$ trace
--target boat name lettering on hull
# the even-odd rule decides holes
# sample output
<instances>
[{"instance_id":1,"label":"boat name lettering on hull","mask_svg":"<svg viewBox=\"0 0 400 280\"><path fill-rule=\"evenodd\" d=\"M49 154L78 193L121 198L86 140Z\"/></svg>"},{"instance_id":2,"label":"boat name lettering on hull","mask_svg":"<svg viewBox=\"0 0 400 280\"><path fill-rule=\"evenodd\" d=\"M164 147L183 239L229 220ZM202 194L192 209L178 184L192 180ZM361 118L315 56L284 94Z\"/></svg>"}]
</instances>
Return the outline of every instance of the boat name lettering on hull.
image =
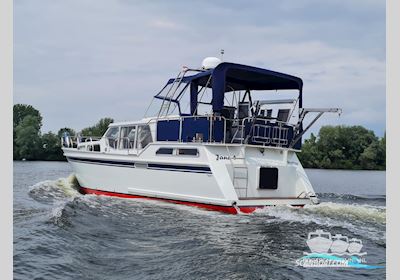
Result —
<instances>
[{"instance_id":1,"label":"boat name lettering on hull","mask_svg":"<svg viewBox=\"0 0 400 280\"><path fill-rule=\"evenodd\" d=\"M219 160L231 160L231 159L235 160L236 158L236 156L235 155L231 156L233 157L229 156L216 154L216 158L217 162Z\"/></svg>"}]
</instances>

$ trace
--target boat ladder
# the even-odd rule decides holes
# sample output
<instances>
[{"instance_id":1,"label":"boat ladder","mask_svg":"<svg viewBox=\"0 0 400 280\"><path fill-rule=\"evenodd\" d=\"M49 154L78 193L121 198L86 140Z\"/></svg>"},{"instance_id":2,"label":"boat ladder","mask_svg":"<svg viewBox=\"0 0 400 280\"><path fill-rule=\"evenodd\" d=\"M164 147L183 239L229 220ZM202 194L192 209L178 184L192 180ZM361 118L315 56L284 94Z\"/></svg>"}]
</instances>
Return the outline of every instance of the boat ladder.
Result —
<instances>
[{"instance_id":1,"label":"boat ladder","mask_svg":"<svg viewBox=\"0 0 400 280\"><path fill-rule=\"evenodd\" d=\"M226 146L227 151L229 156L231 167L232 165L232 182L235 190L239 198L243 197L247 197L248 183L248 167L246 163L245 162L245 152L243 152L243 155L238 157L233 158L231 154L228 146ZM241 163L234 163L234 160L240 160L243 162Z\"/></svg>"},{"instance_id":2,"label":"boat ladder","mask_svg":"<svg viewBox=\"0 0 400 280\"><path fill-rule=\"evenodd\" d=\"M238 197L247 197L248 181L248 169L247 165L243 164L236 164L231 166L233 166L233 184L236 191L238 195Z\"/></svg>"}]
</instances>

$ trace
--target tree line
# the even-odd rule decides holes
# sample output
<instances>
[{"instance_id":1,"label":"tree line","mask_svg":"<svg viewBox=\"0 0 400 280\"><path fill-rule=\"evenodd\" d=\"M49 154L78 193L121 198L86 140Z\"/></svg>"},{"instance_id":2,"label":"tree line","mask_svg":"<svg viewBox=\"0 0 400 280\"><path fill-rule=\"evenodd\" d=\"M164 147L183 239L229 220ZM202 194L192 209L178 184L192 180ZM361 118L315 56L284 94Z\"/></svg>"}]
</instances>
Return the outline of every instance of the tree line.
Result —
<instances>
[{"instance_id":1,"label":"tree line","mask_svg":"<svg viewBox=\"0 0 400 280\"><path fill-rule=\"evenodd\" d=\"M309 168L336 169L352 169L375 170L386 170L386 132L382 138L375 136L374 132L361 126L322 126L317 136L311 134L310 138L304 141L302 148L302 152L298 154L301 161L304 167Z\"/></svg>"},{"instance_id":2,"label":"tree line","mask_svg":"<svg viewBox=\"0 0 400 280\"><path fill-rule=\"evenodd\" d=\"M64 161L66 160L61 149L61 143L60 139L65 131L67 132L72 136L76 135L76 131L71 128L65 127L59 129L57 133L50 132L43 134L41 133L42 121L42 117L39 111L30 105L20 104L15 104L13 108L13 160L36 160L59 161ZM103 118L98 123L93 126L85 128L80 131L80 135L91 136L102 136L107 129L109 124L113 122L113 118Z\"/></svg>"},{"instance_id":3,"label":"tree line","mask_svg":"<svg viewBox=\"0 0 400 280\"><path fill-rule=\"evenodd\" d=\"M385 170L386 166L386 134L381 138L375 136L374 132L361 126L322 126L317 136L311 134L310 138L305 140L302 147L302 151L298 155L304 168L345 169ZM13 150L14 160L66 160L62 152L60 139L65 131L72 135L77 135L74 130L66 127L59 129L57 133L50 132L41 134L42 119L40 112L30 105L16 104L13 109ZM92 126L82 129L79 133L85 136L102 136L107 129L109 124L113 122L113 118L103 118L99 122Z\"/></svg>"}]
</instances>

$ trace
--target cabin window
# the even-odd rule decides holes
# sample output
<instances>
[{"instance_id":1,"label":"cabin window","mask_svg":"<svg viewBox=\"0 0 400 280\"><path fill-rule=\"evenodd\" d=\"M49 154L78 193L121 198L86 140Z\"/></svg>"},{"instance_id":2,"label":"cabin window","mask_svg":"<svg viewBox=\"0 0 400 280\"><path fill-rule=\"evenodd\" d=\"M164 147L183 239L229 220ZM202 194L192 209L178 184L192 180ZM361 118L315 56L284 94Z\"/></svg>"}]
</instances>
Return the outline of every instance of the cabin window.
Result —
<instances>
[{"instance_id":1,"label":"cabin window","mask_svg":"<svg viewBox=\"0 0 400 280\"><path fill-rule=\"evenodd\" d=\"M142 149L146 147L147 145L153 141L149 125L139 125L138 128L137 147L138 149Z\"/></svg>"},{"instance_id":2,"label":"cabin window","mask_svg":"<svg viewBox=\"0 0 400 280\"><path fill-rule=\"evenodd\" d=\"M121 127L120 142L120 149L132 149L134 148L134 144L136 132L136 126L130 126L128 127Z\"/></svg>"},{"instance_id":3,"label":"cabin window","mask_svg":"<svg viewBox=\"0 0 400 280\"><path fill-rule=\"evenodd\" d=\"M156 155L173 155L177 156L181 155L190 156L198 156L199 153L197 149L181 148L183 149L175 148L160 148L156 151Z\"/></svg>"},{"instance_id":4,"label":"cabin window","mask_svg":"<svg viewBox=\"0 0 400 280\"><path fill-rule=\"evenodd\" d=\"M180 155L184 155L197 156L198 154L198 150L196 149L190 149L184 148L186 149L178 149L178 150L177 154Z\"/></svg>"},{"instance_id":5,"label":"cabin window","mask_svg":"<svg viewBox=\"0 0 400 280\"><path fill-rule=\"evenodd\" d=\"M118 141L119 127L112 127L110 128L109 128L105 135L106 141L108 141L109 146L115 149L116 149L118 145Z\"/></svg>"},{"instance_id":6,"label":"cabin window","mask_svg":"<svg viewBox=\"0 0 400 280\"><path fill-rule=\"evenodd\" d=\"M172 155L173 153L173 148L160 148L156 151L156 155Z\"/></svg>"}]
</instances>

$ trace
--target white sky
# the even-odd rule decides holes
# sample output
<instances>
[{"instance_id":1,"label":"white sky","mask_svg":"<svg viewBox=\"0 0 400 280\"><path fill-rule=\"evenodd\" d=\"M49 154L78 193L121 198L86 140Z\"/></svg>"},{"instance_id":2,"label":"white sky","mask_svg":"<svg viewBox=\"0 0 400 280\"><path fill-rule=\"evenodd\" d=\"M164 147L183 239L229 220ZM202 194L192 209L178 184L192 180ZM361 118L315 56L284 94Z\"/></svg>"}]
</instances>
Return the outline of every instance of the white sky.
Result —
<instances>
[{"instance_id":1,"label":"white sky","mask_svg":"<svg viewBox=\"0 0 400 280\"><path fill-rule=\"evenodd\" d=\"M336 115L324 115L311 130L317 132L320 126L326 124L362 125L375 131L381 137L385 130L385 1L365 0L341 1L337 0L255 1L181 1L74 0L66 1L42 0L14 0L14 103L31 104L40 111L43 117L43 132L51 131L57 132L59 128L67 126L79 130L93 124L103 117L113 117L116 121L140 119L153 95L160 90L168 78L176 76L182 65L198 67L205 56L218 56L221 48L225 49L225 60L279 71L301 77L304 83L304 107L342 107L343 113L339 119Z\"/></svg>"}]
</instances>

